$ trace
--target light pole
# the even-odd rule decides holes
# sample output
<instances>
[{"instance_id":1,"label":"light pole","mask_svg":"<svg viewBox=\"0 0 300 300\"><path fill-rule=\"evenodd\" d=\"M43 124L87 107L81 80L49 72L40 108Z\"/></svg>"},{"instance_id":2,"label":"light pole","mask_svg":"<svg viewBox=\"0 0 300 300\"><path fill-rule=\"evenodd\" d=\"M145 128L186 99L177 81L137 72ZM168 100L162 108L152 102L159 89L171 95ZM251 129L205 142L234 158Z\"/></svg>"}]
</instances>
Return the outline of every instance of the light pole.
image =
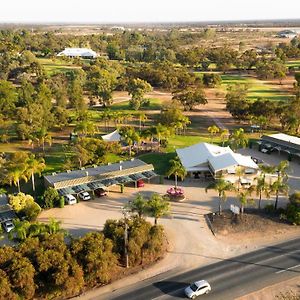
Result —
<instances>
[{"instance_id":1,"label":"light pole","mask_svg":"<svg viewBox=\"0 0 300 300\"><path fill-rule=\"evenodd\" d=\"M125 263L126 268L130 267L129 266L128 251L128 227L127 218L129 214L129 212L124 208L122 208L122 213L124 217L125 230L124 231L124 247Z\"/></svg>"}]
</instances>

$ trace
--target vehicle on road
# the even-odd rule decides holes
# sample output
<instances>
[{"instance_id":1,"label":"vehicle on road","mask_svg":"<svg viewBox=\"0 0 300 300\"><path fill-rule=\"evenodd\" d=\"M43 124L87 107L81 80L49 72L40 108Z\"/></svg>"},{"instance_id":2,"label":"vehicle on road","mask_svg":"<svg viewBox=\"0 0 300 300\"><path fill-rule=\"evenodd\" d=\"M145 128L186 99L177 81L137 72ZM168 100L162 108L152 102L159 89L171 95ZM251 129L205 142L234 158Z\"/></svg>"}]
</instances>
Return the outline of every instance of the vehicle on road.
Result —
<instances>
[{"instance_id":1,"label":"vehicle on road","mask_svg":"<svg viewBox=\"0 0 300 300\"><path fill-rule=\"evenodd\" d=\"M140 180L137 181L137 186L138 188L142 187L146 186L145 185L144 181L140 179Z\"/></svg>"},{"instance_id":2,"label":"vehicle on road","mask_svg":"<svg viewBox=\"0 0 300 300\"><path fill-rule=\"evenodd\" d=\"M64 196L65 200L65 201L68 205L72 205L77 203L77 202L76 198L72 195L70 194L68 194Z\"/></svg>"},{"instance_id":3,"label":"vehicle on road","mask_svg":"<svg viewBox=\"0 0 300 300\"><path fill-rule=\"evenodd\" d=\"M94 191L94 192L97 197L102 197L107 195L107 191L101 188L97 189Z\"/></svg>"},{"instance_id":4,"label":"vehicle on road","mask_svg":"<svg viewBox=\"0 0 300 300\"><path fill-rule=\"evenodd\" d=\"M211 287L209 283L205 280L201 280L193 283L184 290L184 291L186 295L189 299L194 299L199 296L205 294L209 293L211 291Z\"/></svg>"},{"instance_id":5,"label":"vehicle on road","mask_svg":"<svg viewBox=\"0 0 300 300\"><path fill-rule=\"evenodd\" d=\"M9 233L13 228L14 230L14 225L12 221L13 220L8 220L3 223L3 227L5 231L5 232Z\"/></svg>"},{"instance_id":6,"label":"vehicle on road","mask_svg":"<svg viewBox=\"0 0 300 300\"><path fill-rule=\"evenodd\" d=\"M91 197L89 193L87 192L82 192L78 194L78 197L81 199L79 200L87 201L91 199Z\"/></svg>"}]
</instances>

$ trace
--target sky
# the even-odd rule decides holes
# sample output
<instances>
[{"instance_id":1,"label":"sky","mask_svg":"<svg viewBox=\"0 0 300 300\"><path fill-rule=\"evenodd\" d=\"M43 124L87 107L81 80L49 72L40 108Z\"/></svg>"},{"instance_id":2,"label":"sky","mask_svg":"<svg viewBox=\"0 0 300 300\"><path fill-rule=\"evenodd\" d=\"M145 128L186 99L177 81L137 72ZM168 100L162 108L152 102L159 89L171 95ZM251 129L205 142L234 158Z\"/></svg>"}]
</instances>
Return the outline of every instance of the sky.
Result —
<instances>
[{"instance_id":1,"label":"sky","mask_svg":"<svg viewBox=\"0 0 300 300\"><path fill-rule=\"evenodd\" d=\"M85 0L1 0L0 11L0 23L57 23L61 22L70 23L132 23L163 22L184 22L207 21L238 20L293 19L300 19L300 0L196 0Z\"/></svg>"}]
</instances>

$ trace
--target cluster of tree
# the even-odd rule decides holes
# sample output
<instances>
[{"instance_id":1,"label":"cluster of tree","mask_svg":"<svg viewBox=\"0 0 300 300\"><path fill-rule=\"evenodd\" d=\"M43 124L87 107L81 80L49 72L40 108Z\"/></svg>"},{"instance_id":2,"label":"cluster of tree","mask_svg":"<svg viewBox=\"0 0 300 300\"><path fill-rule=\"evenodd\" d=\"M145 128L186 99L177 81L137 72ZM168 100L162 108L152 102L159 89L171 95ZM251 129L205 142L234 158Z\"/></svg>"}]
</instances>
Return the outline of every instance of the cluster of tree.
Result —
<instances>
[{"instance_id":1,"label":"cluster of tree","mask_svg":"<svg viewBox=\"0 0 300 300\"><path fill-rule=\"evenodd\" d=\"M13 235L22 242L16 247L0 247L0 271L1 275L0 284L0 299L22 299L45 298L43 299L65 298L77 295L85 289L100 285L106 284L116 277L116 274L123 271L124 251L125 221L128 232L128 246L129 266L132 267L153 262L164 253L165 238L162 226L153 226L143 218L131 217L119 221L109 220L105 223L103 232L91 232L80 238L66 239L66 233L60 229L59 222L52 220L47 224L16 221Z\"/></svg>"},{"instance_id":2,"label":"cluster of tree","mask_svg":"<svg viewBox=\"0 0 300 300\"><path fill-rule=\"evenodd\" d=\"M206 187L206 192L210 189L214 189L218 193L219 201L219 215L222 211L222 205L227 199L227 192L233 191L237 193L237 198L240 203L241 213L244 214L244 208L250 203L255 202L251 196L255 192L259 199L258 207L261 208L261 203L263 195L269 199L273 194L275 197L274 208L272 209L277 210L278 204L279 195L287 195L289 188L287 182L288 178L287 174L287 170L289 167L288 161L282 161L276 166L271 166L261 165L260 167L261 171L260 175L257 179L257 185L246 188L241 188L241 179L244 173L243 168L237 168L236 172L236 176L238 176L238 182L237 186L229 182L222 178L217 179ZM271 183L266 179L266 174L277 174L277 179ZM287 208L287 212L291 211L295 212L293 205L299 200L291 200L291 206ZM297 217L297 209L295 214L294 214L289 218Z\"/></svg>"},{"instance_id":3,"label":"cluster of tree","mask_svg":"<svg viewBox=\"0 0 300 300\"><path fill-rule=\"evenodd\" d=\"M291 195L290 194L289 201L290 201L287 206L285 214L286 214L287 220L296 225L300 225L300 193L298 192L295 193Z\"/></svg>"},{"instance_id":4,"label":"cluster of tree","mask_svg":"<svg viewBox=\"0 0 300 300\"><path fill-rule=\"evenodd\" d=\"M258 125L263 129L271 126L278 120L283 130L294 134L299 132L300 128L300 107L299 102L300 100L297 82L295 85L295 90L296 96L287 101L280 101L276 102L260 98L254 101L250 101L247 99L248 85L234 85L229 87L226 97L226 107L235 119L246 121L247 120Z\"/></svg>"},{"instance_id":5,"label":"cluster of tree","mask_svg":"<svg viewBox=\"0 0 300 300\"><path fill-rule=\"evenodd\" d=\"M1 178L0 178L3 185L7 184L11 185L13 184L18 187L18 191L20 192L20 180L24 180L26 182L30 180L32 181L32 188L35 192L35 174L41 176L41 172L45 169L46 166L43 158L35 157L34 153L29 155L27 152L15 152L9 155L8 155L0 161Z\"/></svg>"},{"instance_id":6,"label":"cluster of tree","mask_svg":"<svg viewBox=\"0 0 300 300\"><path fill-rule=\"evenodd\" d=\"M24 218L29 221L35 221L37 217L41 211L41 207L36 203L34 199L31 195L27 195L23 193L19 193L15 195L9 195L9 203L14 211L17 213L20 218Z\"/></svg>"},{"instance_id":7,"label":"cluster of tree","mask_svg":"<svg viewBox=\"0 0 300 300\"><path fill-rule=\"evenodd\" d=\"M109 163L109 155L114 154L121 154L121 148L119 143L115 142L107 142L100 139L95 138L91 138L83 137L85 138L80 138L76 140L75 145L71 146L74 153L73 157L70 159L68 158L64 165L65 170L81 167L88 165L100 164Z\"/></svg>"},{"instance_id":8,"label":"cluster of tree","mask_svg":"<svg viewBox=\"0 0 300 300\"><path fill-rule=\"evenodd\" d=\"M44 192L42 196L39 197L38 201L42 208L44 208L48 209L56 207L63 208L64 206L64 201L65 203L64 197L60 195L56 189L52 187L48 187Z\"/></svg>"}]
</instances>

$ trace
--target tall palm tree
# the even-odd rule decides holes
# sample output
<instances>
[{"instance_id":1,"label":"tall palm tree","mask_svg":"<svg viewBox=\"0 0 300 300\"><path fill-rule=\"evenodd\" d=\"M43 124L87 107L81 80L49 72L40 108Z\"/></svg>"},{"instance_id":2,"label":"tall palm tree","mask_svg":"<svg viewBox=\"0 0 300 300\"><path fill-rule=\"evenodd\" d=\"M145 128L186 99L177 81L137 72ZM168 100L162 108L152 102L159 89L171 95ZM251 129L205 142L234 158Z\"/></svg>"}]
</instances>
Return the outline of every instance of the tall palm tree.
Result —
<instances>
[{"instance_id":1,"label":"tall palm tree","mask_svg":"<svg viewBox=\"0 0 300 300\"><path fill-rule=\"evenodd\" d=\"M275 194L276 198L274 206L275 210L276 210L278 206L279 194L288 195L289 187L284 180L280 179L279 179L272 183L270 188L271 192Z\"/></svg>"},{"instance_id":2,"label":"tall palm tree","mask_svg":"<svg viewBox=\"0 0 300 300\"><path fill-rule=\"evenodd\" d=\"M214 125L210 126L207 128L207 129L210 135L211 141L212 142L213 137L218 133L220 132L220 128L218 126Z\"/></svg>"},{"instance_id":3,"label":"tall palm tree","mask_svg":"<svg viewBox=\"0 0 300 300\"><path fill-rule=\"evenodd\" d=\"M234 151L235 151L239 148L244 148L247 146L248 142L248 138L247 138L243 128L241 128L234 130L234 131L230 137L230 142Z\"/></svg>"},{"instance_id":4,"label":"tall palm tree","mask_svg":"<svg viewBox=\"0 0 300 300\"><path fill-rule=\"evenodd\" d=\"M261 174L260 175L257 179L256 177L257 182L256 189L256 195L259 196L259 208L260 210L261 206L262 195L265 194L268 199L270 196L270 186L266 181L266 174L274 174L276 170L276 168L275 166L267 165L260 165Z\"/></svg>"},{"instance_id":5,"label":"tall palm tree","mask_svg":"<svg viewBox=\"0 0 300 300\"><path fill-rule=\"evenodd\" d=\"M234 191L235 189L232 183L229 182L224 180L225 179L219 178L221 179L218 179L213 182L206 187L206 193L209 189L213 189L218 192L219 202L219 215L221 215L222 211L222 202L224 202L228 199L227 198L226 192L230 191Z\"/></svg>"},{"instance_id":6,"label":"tall palm tree","mask_svg":"<svg viewBox=\"0 0 300 300\"><path fill-rule=\"evenodd\" d=\"M253 201L253 199L251 199L250 200L249 195L250 197L255 188L254 186L251 186L247 189L242 191L238 191L238 199L241 204L241 214L245 213L244 212L244 208L247 204L249 201Z\"/></svg>"},{"instance_id":7,"label":"tall palm tree","mask_svg":"<svg viewBox=\"0 0 300 300\"><path fill-rule=\"evenodd\" d=\"M133 129L135 128L127 127L122 127L119 132L122 137L123 140L128 144L129 148L129 156L131 156L132 152L132 147L135 142L139 143L140 139L140 137L138 133Z\"/></svg>"},{"instance_id":8,"label":"tall palm tree","mask_svg":"<svg viewBox=\"0 0 300 300\"><path fill-rule=\"evenodd\" d=\"M224 146L226 137L228 140L229 134L229 130L225 128L223 130L222 128L220 135L222 142L222 146Z\"/></svg>"},{"instance_id":9,"label":"tall palm tree","mask_svg":"<svg viewBox=\"0 0 300 300\"><path fill-rule=\"evenodd\" d=\"M35 191L35 180L34 175L37 174L40 176L41 176L41 174L44 170L46 166L43 158L35 158L35 155L31 154L26 161L26 168L25 173L27 177L31 177L32 182L32 186L34 193Z\"/></svg>"},{"instance_id":10,"label":"tall palm tree","mask_svg":"<svg viewBox=\"0 0 300 300\"><path fill-rule=\"evenodd\" d=\"M177 189L178 183L177 181L178 177L182 180L184 179L187 174L186 170L183 166L181 162L177 156L175 159L170 160L170 165L171 165L169 170L168 170L166 175L169 177L172 175L176 176L175 177L175 189Z\"/></svg>"},{"instance_id":11,"label":"tall palm tree","mask_svg":"<svg viewBox=\"0 0 300 300\"><path fill-rule=\"evenodd\" d=\"M235 170L235 174L238 178L238 192L240 189L241 181L241 177L244 175L245 171L243 167L239 166L237 166Z\"/></svg>"},{"instance_id":12,"label":"tall palm tree","mask_svg":"<svg viewBox=\"0 0 300 300\"><path fill-rule=\"evenodd\" d=\"M159 218L165 215L169 214L170 210L170 203L166 200L160 195L156 193L153 193L150 199L148 200L147 205L148 214L152 217L154 217L154 224L157 225L158 218Z\"/></svg>"},{"instance_id":13,"label":"tall palm tree","mask_svg":"<svg viewBox=\"0 0 300 300\"><path fill-rule=\"evenodd\" d=\"M142 128L142 122L145 122L147 119L147 117L145 113L144 112L140 112L138 115L139 119L139 129L141 132Z\"/></svg>"}]
</instances>

